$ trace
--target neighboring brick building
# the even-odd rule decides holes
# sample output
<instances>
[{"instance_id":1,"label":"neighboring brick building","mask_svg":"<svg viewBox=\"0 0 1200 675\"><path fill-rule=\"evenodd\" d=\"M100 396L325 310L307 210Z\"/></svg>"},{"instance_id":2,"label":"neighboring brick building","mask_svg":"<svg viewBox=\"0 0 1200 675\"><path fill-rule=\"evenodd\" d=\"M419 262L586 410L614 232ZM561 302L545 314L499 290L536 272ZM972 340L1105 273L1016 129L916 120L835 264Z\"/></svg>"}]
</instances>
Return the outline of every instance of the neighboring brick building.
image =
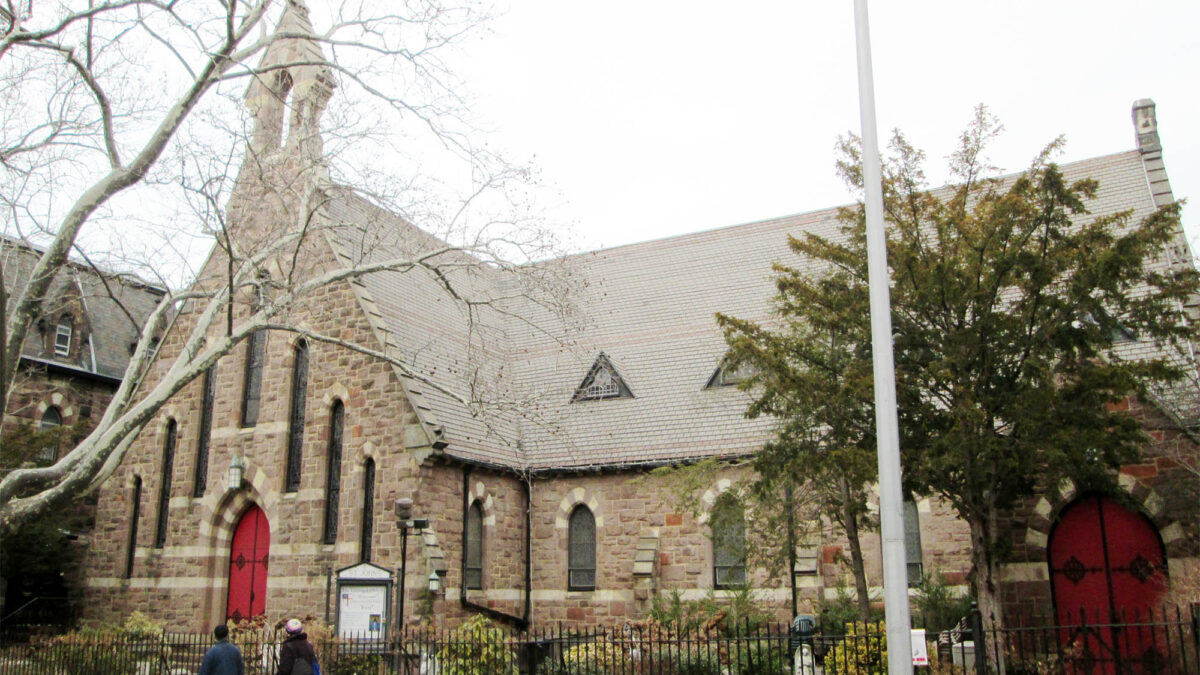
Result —
<instances>
[{"instance_id":1,"label":"neighboring brick building","mask_svg":"<svg viewBox=\"0 0 1200 675\"><path fill-rule=\"evenodd\" d=\"M709 526L712 510L734 508L721 496L738 476L734 469L699 491L697 513L684 509L664 478L648 475L648 468L708 457L743 457L755 451L773 430L770 420L746 420L747 394L725 384L737 375L719 371L726 346L712 316L719 311L754 319L770 315L772 261L790 261L788 233L836 234L836 208L568 257L512 272L455 251L437 253L445 244L327 179L320 165L316 120L333 89L316 44L294 36L312 30L300 0L290 0L281 25L290 37L275 41L264 58L280 75L252 84L246 98L258 125L229 208L230 230L249 248L286 223L303 222L302 203L320 203L311 222L325 230L294 255L263 265L267 279L320 274L349 265L428 255L458 270L386 270L324 286L287 315L311 337L274 329L249 339L172 399L134 444L121 468L102 488L99 523L88 565L88 611L97 620L140 610L199 629L227 616L321 614L330 606L328 574L366 560L391 571L401 567L401 535L391 507L399 499L413 499L415 517L433 519L430 527L409 539L404 620L446 622L480 610L521 623L625 621L645 613L653 594L675 589L697 598L745 578L780 617L790 614L793 585L802 610L812 611L847 575L837 562L842 536L822 527L799 548L794 574L769 576L714 548ZM1096 177L1101 187L1093 206L1098 215L1132 208L1135 219L1150 213L1163 194L1156 161L1144 148L1064 165L1067 178ZM969 564L967 529L939 499L920 499L911 510L919 538L909 562L962 580ZM1011 517L1017 558L1006 574L1027 597L1050 594L1045 544L1069 490ZM1128 467L1123 479L1157 526L1173 566L1196 560L1195 506L1159 507L1148 468ZM567 275L579 281L570 305L584 321L556 334L543 330L556 319L551 307L515 292L523 271ZM1172 444L1194 457L1197 416L1174 400L1173 423L1146 406L1145 416L1162 425L1147 456L1160 456ZM163 377L200 309L184 309L164 339L151 378ZM404 358L394 365L313 335L354 343ZM216 248L197 287L218 281L225 267L224 253ZM872 584L881 579L877 537L865 536ZM318 200L287 197L291 185L317 185ZM230 464L244 464L244 483L229 486L223 476ZM490 299L468 311L445 291L449 285L459 297ZM425 586L430 573L441 574L443 593L431 597ZM478 404L493 399L525 401L520 409ZM298 111L284 135L285 99Z\"/></svg>"},{"instance_id":2,"label":"neighboring brick building","mask_svg":"<svg viewBox=\"0 0 1200 675\"><path fill-rule=\"evenodd\" d=\"M47 295L52 299L24 342L9 404L2 421L5 438L12 439L17 428L43 429L70 427L76 435L86 434L104 412L122 380L134 344L147 317L165 292L131 276L108 273L82 263L70 262L57 275ZM8 576L4 581L3 606L11 612L38 596L60 602L65 593L77 594L81 584L78 571L69 565L82 556L74 556L57 567L59 573ZM5 297L10 300L18 295L42 251L23 242L4 237L0 241ZM40 452L11 444L5 448L4 470L25 464L52 464L68 447L47 447ZM92 517L93 494L72 516L70 537L81 547L86 545ZM42 612L47 605L45 600L31 609Z\"/></svg>"}]
</instances>

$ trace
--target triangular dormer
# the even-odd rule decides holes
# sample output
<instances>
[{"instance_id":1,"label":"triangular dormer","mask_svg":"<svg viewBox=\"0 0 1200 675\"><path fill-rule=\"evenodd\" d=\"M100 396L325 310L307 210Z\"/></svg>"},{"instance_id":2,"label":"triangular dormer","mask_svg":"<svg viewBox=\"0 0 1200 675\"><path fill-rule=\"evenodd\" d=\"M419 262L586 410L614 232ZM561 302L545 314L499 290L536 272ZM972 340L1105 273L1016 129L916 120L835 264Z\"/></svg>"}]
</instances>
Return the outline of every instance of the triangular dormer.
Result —
<instances>
[{"instance_id":1,"label":"triangular dormer","mask_svg":"<svg viewBox=\"0 0 1200 675\"><path fill-rule=\"evenodd\" d=\"M625 398L633 398L633 394L607 356L601 352L586 376L573 395L571 402Z\"/></svg>"},{"instance_id":2,"label":"triangular dormer","mask_svg":"<svg viewBox=\"0 0 1200 675\"><path fill-rule=\"evenodd\" d=\"M757 371L750 363L732 364L730 358L726 355L706 383L705 388L712 388L737 385L755 375Z\"/></svg>"}]
</instances>

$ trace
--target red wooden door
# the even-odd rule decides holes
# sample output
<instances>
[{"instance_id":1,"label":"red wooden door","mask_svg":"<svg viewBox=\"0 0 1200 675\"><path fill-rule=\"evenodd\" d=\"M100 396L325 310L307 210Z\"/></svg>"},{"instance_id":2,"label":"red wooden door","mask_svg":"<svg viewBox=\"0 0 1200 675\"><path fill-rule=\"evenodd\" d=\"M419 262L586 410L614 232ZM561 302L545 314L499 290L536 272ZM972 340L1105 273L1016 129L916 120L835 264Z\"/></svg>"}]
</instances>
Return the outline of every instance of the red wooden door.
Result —
<instances>
[{"instance_id":1,"label":"red wooden door","mask_svg":"<svg viewBox=\"0 0 1200 675\"><path fill-rule=\"evenodd\" d=\"M1049 561L1057 621L1063 629L1064 646L1072 657L1077 672L1092 673L1129 672L1155 672L1156 665L1161 663L1162 651L1151 633L1143 628L1128 625L1145 621L1167 584L1164 548L1155 528L1148 519L1103 496L1088 496L1076 501L1064 511L1051 536L1049 547Z\"/></svg>"},{"instance_id":2,"label":"red wooden door","mask_svg":"<svg viewBox=\"0 0 1200 675\"><path fill-rule=\"evenodd\" d=\"M242 515L235 529L231 548L227 608L227 618L237 621L264 614L270 538L269 524L263 511L256 505L251 505Z\"/></svg>"}]
</instances>

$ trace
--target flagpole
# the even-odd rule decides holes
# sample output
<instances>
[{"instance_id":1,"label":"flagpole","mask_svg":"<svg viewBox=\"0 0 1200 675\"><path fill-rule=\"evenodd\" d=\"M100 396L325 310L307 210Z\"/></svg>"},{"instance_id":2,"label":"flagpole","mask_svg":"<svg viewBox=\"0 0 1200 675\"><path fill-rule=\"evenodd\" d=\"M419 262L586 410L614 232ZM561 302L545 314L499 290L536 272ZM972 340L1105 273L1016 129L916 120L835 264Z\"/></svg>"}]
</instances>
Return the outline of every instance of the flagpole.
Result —
<instances>
[{"instance_id":1,"label":"flagpole","mask_svg":"<svg viewBox=\"0 0 1200 675\"><path fill-rule=\"evenodd\" d=\"M873 360L884 584L885 615L887 630L889 675L912 674L912 668L908 592L901 487L899 443L889 291L889 277L886 254L886 235L884 226L880 159L876 123L867 5L867 0L854 0L866 216L866 229Z\"/></svg>"}]
</instances>

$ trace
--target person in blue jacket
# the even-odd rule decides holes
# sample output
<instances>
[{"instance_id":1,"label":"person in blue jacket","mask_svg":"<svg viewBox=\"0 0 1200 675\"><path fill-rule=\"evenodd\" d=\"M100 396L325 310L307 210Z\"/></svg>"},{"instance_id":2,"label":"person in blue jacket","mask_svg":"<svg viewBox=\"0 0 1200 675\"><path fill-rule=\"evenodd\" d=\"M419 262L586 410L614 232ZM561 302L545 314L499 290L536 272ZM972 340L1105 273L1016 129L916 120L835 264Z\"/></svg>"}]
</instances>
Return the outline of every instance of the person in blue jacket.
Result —
<instances>
[{"instance_id":1,"label":"person in blue jacket","mask_svg":"<svg viewBox=\"0 0 1200 675\"><path fill-rule=\"evenodd\" d=\"M212 630L217 643L207 650L200 669L198 675L244 675L244 664L242 655L238 647L229 641L228 636L229 632L226 624L219 624Z\"/></svg>"}]
</instances>

